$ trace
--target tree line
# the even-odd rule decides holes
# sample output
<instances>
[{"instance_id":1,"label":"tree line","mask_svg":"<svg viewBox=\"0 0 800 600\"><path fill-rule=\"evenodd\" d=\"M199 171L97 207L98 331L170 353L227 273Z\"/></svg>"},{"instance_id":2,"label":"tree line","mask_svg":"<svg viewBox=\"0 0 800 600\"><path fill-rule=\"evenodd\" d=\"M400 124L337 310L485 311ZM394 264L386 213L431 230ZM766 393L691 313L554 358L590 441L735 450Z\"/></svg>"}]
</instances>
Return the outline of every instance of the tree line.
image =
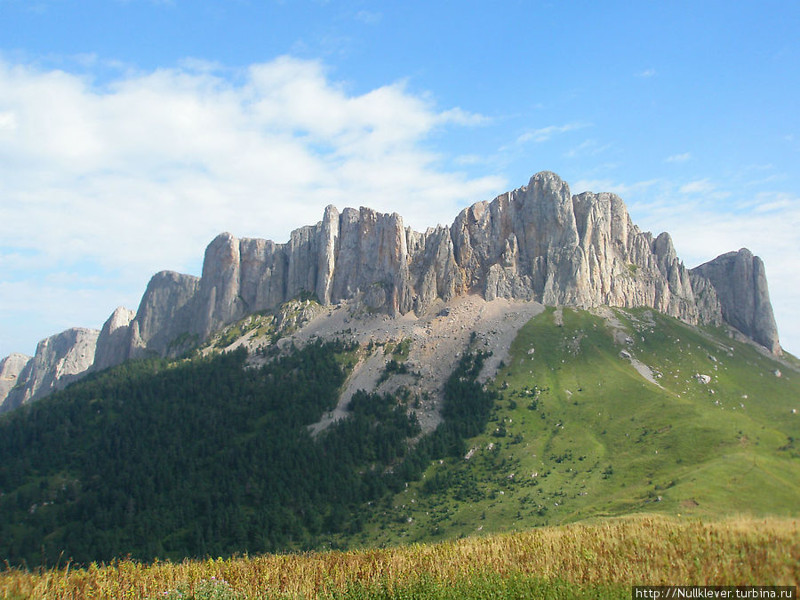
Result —
<instances>
[{"instance_id":1,"label":"tree line","mask_svg":"<svg viewBox=\"0 0 800 600\"><path fill-rule=\"evenodd\" d=\"M340 342L316 342L257 368L246 366L247 352L243 349L210 357L179 361L156 359L132 361L89 377L61 391L0 418L0 557L10 564L35 566L69 560L81 564L128 555L142 561L316 548L330 534L359 532L372 501L400 490L406 481L417 479L432 459L463 453L465 439L484 429L495 397L475 382L483 355L465 355L445 386L444 421L434 433L417 440L420 430L406 394L382 395L357 392L349 403L350 418L338 422L314 439L307 428L336 406L339 391L347 375L342 357L356 348Z\"/></svg>"}]
</instances>

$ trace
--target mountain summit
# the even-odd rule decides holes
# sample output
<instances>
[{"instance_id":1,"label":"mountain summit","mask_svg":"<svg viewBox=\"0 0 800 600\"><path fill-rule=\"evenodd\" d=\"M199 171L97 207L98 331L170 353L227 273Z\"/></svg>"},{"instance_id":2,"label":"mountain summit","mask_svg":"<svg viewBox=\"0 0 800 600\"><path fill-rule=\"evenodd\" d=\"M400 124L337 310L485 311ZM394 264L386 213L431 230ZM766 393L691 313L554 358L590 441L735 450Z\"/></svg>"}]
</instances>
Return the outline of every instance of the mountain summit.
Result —
<instances>
[{"instance_id":1,"label":"mountain summit","mask_svg":"<svg viewBox=\"0 0 800 600\"><path fill-rule=\"evenodd\" d=\"M421 314L469 293L490 301L500 298L588 308L604 305L620 307L650 307L691 324L727 325L776 355L781 351L762 261L746 249L723 255L690 271L679 261L668 232L655 237L634 225L621 198L608 192L571 195L568 185L552 172L534 174L527 185L462 210L450 227L439 226L420 233L404 226L401 215L380 213L368 208L326 208L321 222L295 230L285 244L221 234L207 246L201 278L165 271L152 276L136 313L119 307L99 332L73 329L39 342L36 356L26 361L16 354L0 362L3 383L0 410L7 410L42 396L87 373L146 355L177 355L208 339L217 330L250 314L274 308L297 296L315 296L323 306L353 301L367 310L394 316Z\"/></svg>"}]
</instances>

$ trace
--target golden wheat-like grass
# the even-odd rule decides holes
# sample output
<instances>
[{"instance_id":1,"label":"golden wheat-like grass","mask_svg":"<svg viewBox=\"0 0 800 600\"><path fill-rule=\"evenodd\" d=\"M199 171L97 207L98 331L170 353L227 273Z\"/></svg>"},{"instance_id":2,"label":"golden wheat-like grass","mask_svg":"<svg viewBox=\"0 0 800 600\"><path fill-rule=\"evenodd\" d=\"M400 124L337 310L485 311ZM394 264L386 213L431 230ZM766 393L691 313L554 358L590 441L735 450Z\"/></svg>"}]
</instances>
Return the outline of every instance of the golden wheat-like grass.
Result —
<instances>
[{"instance_id":1,"label":"golden wheat-like grass","mask_svg":"<svg viewBox=\"0 0 800 600\"><path fill-rule=\"evenodd\" d=\"M448 585L484 573L506 576L529 576L545 580L558 579L581 585L613 584L626 585L796 585L800 578L800 520L778 518L756 519L747 517L711 522L647 515L606 520L435 544L379 549L198 560L145 564L127 559L80 569L67 567L34 572L8 568L0 574L0 592L3 598L63 599L68 598L156 598L178 588L190 591L213 578L230 583L231 589L250 598L323 598L354 584L402 586L423 577Z\"/></svg>"}]
</instances>

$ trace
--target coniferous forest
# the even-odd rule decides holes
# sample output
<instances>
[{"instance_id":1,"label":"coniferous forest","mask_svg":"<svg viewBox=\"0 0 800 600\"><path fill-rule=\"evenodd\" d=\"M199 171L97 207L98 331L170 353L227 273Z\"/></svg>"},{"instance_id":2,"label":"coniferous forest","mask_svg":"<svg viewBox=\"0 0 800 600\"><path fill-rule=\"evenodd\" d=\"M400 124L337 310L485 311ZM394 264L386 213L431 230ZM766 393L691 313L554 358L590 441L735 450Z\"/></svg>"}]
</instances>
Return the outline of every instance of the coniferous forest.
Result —
<instances>
[{"instance_id":1,"label":"coniferous forest","mask_svg":"<svg viewBox=\"0 0 800 600\"><path fill-rule=\"evenodd\" d=\"M418 478L432 459L463 452L464 439L485 426L494 397L475 382L483 357L466 355L445 386L444 423L432 434L419 438L420 428L408 406L408 394L384 395L357 392L349 404L350 415L313 438L307 428L335 406L356 347L334 342L310 344L257 368L246 365L247 353L242 349L210 357L178 361L152 359L130 362L97 374L37 402L0 418L0 553L10 564L34 566L70 561L80 564L123 556L144 560L270 552L320 547L330 534L358 532L372 502Z\"/></svg>"}]
</instances>

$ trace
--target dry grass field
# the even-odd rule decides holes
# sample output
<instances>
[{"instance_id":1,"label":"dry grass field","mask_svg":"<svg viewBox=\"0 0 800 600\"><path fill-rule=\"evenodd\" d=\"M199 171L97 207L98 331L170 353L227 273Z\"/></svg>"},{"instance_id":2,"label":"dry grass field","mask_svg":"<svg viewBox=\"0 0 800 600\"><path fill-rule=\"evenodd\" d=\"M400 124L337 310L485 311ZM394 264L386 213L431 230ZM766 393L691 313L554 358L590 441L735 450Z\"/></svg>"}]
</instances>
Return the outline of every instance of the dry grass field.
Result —
<instances>
[{"instance_id":1,"label":"dry grass field","mask_svg":"<svg viewBox=\"0 0 800 600\"><path fill-rule=\"evenodd\" d=\"M796 585L800 580L800 520L779 518L756 519L745 517L712 522L651 515L640 515L493 536L468 538L444 543L366 550L259 556L145 564L128 560L76 569L67 565L37 570L7 569L0 574L0 597L9 599L128 598L264 599L269 598L512 598L531 597L554 598L588 597L629 598L632 585Z\"/></svg>"}]
</instances>

